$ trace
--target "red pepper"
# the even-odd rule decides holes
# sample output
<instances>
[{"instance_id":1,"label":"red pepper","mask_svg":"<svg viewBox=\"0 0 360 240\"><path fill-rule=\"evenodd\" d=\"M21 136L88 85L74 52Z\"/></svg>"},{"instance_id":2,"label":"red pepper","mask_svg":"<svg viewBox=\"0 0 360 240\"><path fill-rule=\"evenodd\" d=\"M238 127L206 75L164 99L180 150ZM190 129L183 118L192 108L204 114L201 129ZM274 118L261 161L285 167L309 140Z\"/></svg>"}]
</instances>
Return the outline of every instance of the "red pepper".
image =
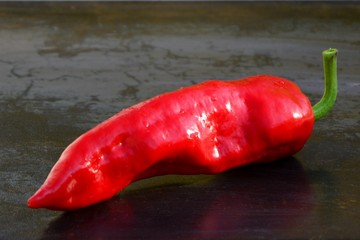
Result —
<instances>
[{"instance_id":1,"label":"red pepper","mask_svg":"<svg viewBox=\"0 0 360 240\"><path fill-rule=\"evenodd\" d=\"M28 206L32 208L46 208L56 210L70 210L84 207L110 198L134 181L159 175L172 174L214 174L247 164L262 163L286 157L300 151L311 134L315 117L322 117L331 107L335 99L330 103L319 103L317 108L313 109L308 99L292 81L273 76L261 75L233 81L213 80L161 95L124 110L82 135L66 148L53 168L45 182L40 188L28 201ZM333 60L325 62L325 80L337 78L326 73L328 65L335 62L336 49L329 49L322 54ZM322 100L327 99L328 89ZM337 68L332 66L329 71L333 71ZM329 89L336 90L333 85Z\"/></svg>"}]
</instances>

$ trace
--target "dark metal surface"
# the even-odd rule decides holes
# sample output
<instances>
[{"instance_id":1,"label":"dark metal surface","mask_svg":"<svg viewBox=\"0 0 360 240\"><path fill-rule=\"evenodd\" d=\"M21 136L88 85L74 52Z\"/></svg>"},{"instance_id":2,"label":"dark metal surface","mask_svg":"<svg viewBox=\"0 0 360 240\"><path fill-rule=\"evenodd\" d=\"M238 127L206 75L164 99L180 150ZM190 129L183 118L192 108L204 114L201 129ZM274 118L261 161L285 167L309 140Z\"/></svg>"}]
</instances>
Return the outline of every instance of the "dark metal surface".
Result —
<instances>
[{"instance_id":1,"label":"dark metal surface","mask_svg":"<svg viewBox=\"0 0 360 240\"><path fill-rule=\"evenodd\" d=\"M65 4L57 3L40 4L30 3L0 3L0 239L104 239L108 238L127 239L242 239L246 238L315 239L341 238L360 239L360 189L359 185L360 151L360 4L342 3L108 3ZM338 101L330 115L316 123L313 134L303 150L291 158L265 165L251 166L212 176L167 176L137 182L109 201L84 209L68 213L27 209L26 199L39 187L64 148L80 134L124 108L158 94L212 78L223 79L235 79L260 73L274 74L294 80L314 103L320 98L323 90L321 51L330 47L339 48L339 92Z\"/></svg>"}]
</instances>

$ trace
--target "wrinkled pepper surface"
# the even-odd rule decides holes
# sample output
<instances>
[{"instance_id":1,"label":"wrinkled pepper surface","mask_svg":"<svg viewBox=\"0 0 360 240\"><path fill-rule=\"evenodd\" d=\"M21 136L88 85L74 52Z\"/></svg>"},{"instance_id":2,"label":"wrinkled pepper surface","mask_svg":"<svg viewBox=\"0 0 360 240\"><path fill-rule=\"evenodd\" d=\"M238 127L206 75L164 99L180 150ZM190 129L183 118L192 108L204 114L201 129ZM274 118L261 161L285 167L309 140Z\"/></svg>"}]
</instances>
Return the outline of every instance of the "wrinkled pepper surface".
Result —
<instances>
[{"instance_id":1,"label":"wrinkled pepper surface","mask_svg":"<svg viewBox=\"0 0 360 240\"><path fill-rule=\"evenodd\" d=\"M264 75L260 75L232 81L211 80L172 92L163 94L123 110L82 135L66 148L41 187L28 201L28 206L32 208L46 208L56 210L72 210L88 206L109 199L134 181L155 176L170 174L215 174L237 167L249 164L263 163L290 156L301 150L311 134L317 112L311 105L309 100L295 83L279 77ZM334 59L336 49L330 49L325 52ZM322 104L319 103L319 114L325 114ZM328 78L324 67L325 79Z\"/></svg>"}]
</instances>

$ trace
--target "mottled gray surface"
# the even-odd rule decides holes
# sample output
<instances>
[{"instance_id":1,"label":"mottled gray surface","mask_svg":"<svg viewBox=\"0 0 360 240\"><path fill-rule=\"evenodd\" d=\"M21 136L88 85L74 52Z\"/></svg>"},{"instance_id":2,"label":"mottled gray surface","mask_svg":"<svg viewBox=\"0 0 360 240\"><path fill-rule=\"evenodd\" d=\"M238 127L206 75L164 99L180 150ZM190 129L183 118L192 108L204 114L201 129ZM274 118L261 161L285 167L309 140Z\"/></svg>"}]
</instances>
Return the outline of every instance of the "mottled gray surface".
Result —
<instances>
[{"instance_id":1,"label":"mottled gray surface","mask_svg":"<svg viewBox=\"0 0 360 240\"><path fill-rule=\"evenodd\" d=\"M57 237L63 239L104 239L108 238L179 239L205 238L224 239L255 238L264 239L275 238L288 239L311 238L320 239L335 238L360 239L360 189L359 185L360 151L360 4L355 3L285 3L281 4L255 3L150 3L68 4L0 3L0 239L51 239ZM156 178L136 183L109 201L83 210L67 213L27 209L26 200L39 187L64 148L80 134L124 108L158 94L213 78L222 79L235 79L261 73L274 74L294 80L315 104L323 92L321 51L330 47L339 48L339 92L338 101L330 115L317 123L312 136L303 150L292 158L270 164L242 168L214 176L172 176Z\"/></svg>"}]
</instances>

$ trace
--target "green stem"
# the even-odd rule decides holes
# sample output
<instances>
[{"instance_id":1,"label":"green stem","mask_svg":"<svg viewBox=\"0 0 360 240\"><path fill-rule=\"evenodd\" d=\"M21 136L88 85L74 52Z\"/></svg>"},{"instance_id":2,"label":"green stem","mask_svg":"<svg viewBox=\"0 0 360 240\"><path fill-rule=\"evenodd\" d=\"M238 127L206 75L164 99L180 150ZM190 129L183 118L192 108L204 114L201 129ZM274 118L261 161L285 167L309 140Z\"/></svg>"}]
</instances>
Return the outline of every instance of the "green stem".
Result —
<instances>
[{"instance_id":1,"label":"green stem","mask_svg":"<svg viewBox=\"0 0 360 240\"><path fill-rule=\"evenodd\" d=\"M313 106L313 110L316 121L321 118L327 114L331 110L336 100L338 88L337 90L337 62L336 57L337 53L337 49L329 48L331 49L326 50L322 52L323 59L324 75L325 85L324 89L324 93L321 99L318 103Z\"/></svg>"}]
</instances>

